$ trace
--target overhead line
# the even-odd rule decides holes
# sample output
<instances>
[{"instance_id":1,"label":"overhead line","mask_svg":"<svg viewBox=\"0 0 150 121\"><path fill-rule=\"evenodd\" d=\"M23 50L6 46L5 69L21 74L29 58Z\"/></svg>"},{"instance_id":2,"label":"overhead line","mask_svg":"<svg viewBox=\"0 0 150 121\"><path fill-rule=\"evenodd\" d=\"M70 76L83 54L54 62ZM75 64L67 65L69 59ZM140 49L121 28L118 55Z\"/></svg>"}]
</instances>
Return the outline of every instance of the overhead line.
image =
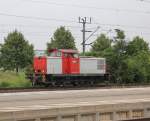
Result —
<instances>
[{"instance_id":1,"label":"overhead line","mask_svg":"<svg viewBox=\"0 0 150 121\"><path fill-rule=\"evenodd\" d=\"M117 24L108 24L96 23L92 23L100 26L104 25L102 26L108 26L121 27L133 28L140 29L150 29L150 27L142 26L137 26L131 25Z\"/></svg>"},{"instance_id":2,"label":"overhead line","mask_svg":"<svg viewBox=\"0 0 150 121\"><path fill-rule=\"evenodd\" d=\"M91 6L76 5L74 4L65 4L53 2L45 1L33 0L29 0L31 1L28 0L29 1L27 2L39 3L52 5L61 6L67 7L65 6L69 7L68 6L80 8L86 8L91 9L104 10L118 12L128 12L132 13L130 12L135 13L139 13L150 14L150 11L143 11L135 10L127 9L123 9L109 8L103 8ZM23 1L27 1L27 0L21 0Z\"/></svg>"},{"instance_id":3,"label":"overhead line","mask_svg":"<svg viewBox=\"0 0 150 121\"><path fill-rule=\"evenodd\" d=\"M2 13L0 13L1 16L16 17L18 18L29 19L39 20L52 21L64 22L73 23L78 23L76 21L66 20L62 19L48 18L39 17L31 16L25 16L12 14Z\"/></svg>"},{"instance_id":4,"label":"overhead line","mask_svg":"<svg viewBox=\"0 0 150 121\"><path fill-rule=\"evenodd\" d=\"M16 27L21 27L34 28L45 28L58 27L63 26L61 25L56 26L46 25L29 25L15 24L0 24L1 27L11 27L9 26ZM76 28L80 29L82 27L78 26L65 25L64 27Z\"/></svg>"},{"instance_id":5,"label":"overhead line","mask_svg":"<svg viewBox=\"0 0 150 121\"><path fill-rule=\"evenodd\" d=\"M66 20L62 19L48 18L37 17L31 16L24 16L12 14L2 13L0 11L0 16L16 17L18 18L29 19L41 20L52 21L63 22L74 23L78 23L75 21ZM97 23L91 23L97 25L101 26L99 25L108 26L123 27L133 28L144 29L150 29L150 27L140 26L129 25L125 25L121 24L123 25L119 24L110 24L106 23L106 24L99 23L95 22Z\"/></svg>"},{"instance_id":6,"label":"overhead line","mask_svg":"<svg viewBox=\"0 0 150 121\"><path fill-rule=\"evenodd\" d=\"M28 35L29 36L44 36L48 35L48 33L42 32L27 32L23 31L25 32L21 32ZM150 32L145 32L131 31L126 30L123 32L127 33L131 33L129 34L133 33L131 34L136 33L134 34L138 33L136 34L150 35ZM110 31L110 33L114 33L112 32L108 29L109 30L105 29L102 29L102 32L98 34L94 34L93 36L98 36L105 31L107 32ZM72 35L76 38L81 37L79 38L83 37L79 35L81 34L74 34ZM7 34L11 31L0 31L1 34Z\"/></svg>"}]
</instances>

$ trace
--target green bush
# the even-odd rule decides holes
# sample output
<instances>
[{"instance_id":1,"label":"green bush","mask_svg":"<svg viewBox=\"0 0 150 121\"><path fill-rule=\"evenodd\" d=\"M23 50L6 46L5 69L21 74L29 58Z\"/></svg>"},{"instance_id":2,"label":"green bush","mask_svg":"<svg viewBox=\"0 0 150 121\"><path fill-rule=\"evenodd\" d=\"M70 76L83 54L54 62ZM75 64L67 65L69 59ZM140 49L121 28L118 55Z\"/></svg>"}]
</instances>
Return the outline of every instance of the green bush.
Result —
<instances>
[{"instance_id":1,"label":"green bush","mask_svg":"<svg viewBox=\"0 0 150 121\"><path fill-rule=\"evenodd\" d=\"M25 76L24 72L18 73L18 74L14 72L9 72L11 71L4 72L0 71L0 87L3 88L11 88L15 87L13 88L18 87L18 88L21 87L31 87L31 82L25 78Z\"/></svg>"},{"instance_id":2,"label":"green bush","mask_svg":"<svg viewBox=\"0 0 150 121\"><path fill-rule=\"evenodd\" d=\"M0 83L0 87L5 88L9 87L11 85L7 82L4 82L4 81Z\"/></svg>"}]
</instances>

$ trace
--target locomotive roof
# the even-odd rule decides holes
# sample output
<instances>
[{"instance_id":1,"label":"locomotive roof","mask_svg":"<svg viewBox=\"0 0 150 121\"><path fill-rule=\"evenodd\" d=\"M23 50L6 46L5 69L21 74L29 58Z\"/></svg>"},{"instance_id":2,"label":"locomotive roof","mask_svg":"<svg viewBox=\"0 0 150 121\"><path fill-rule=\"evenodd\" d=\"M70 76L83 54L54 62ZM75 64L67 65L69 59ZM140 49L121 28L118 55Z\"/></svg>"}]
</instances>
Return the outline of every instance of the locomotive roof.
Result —
<instances>
[{"instance_id":1,"label":"locomotive roof","mask_svg":"<svg viewBox=\"0 0 150 121\"><path fill-rule=\"evenodd\" d=\"M78 51L77 50L69 49L60 49L61 52L70 53L78 53Z\"/></svg>"},{"instance_id":2,"label":"locomotive roof","mask_svg":"<svg viewBox=\"0 0 150 121\"><path fill-rule=\"evenodd\" d=\"M48 51L52 52L55 51L60 51L66 53L78 53L78 51L77 50L69 49L53 49Z\"/></svg>"}]
</instances>

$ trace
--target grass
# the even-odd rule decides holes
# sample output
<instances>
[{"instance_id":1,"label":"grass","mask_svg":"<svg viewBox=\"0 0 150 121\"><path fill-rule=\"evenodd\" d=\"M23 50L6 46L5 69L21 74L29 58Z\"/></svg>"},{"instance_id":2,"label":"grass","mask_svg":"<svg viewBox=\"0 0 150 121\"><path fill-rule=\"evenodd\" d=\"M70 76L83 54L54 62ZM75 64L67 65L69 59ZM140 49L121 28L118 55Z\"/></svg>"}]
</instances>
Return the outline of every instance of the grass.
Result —
<instances>
[{"instance_id":1,"label":"grass","mask_svg":"<svg viewBox=\"0 0 150 121\"><path fill-rule=\"evenodd\" d=\"M31 82L25 78L25 76L24 72L19 72L21 73L16 74L16 72L9 72L11 71L4 72L0 71L0 88L16 88L27 87L31 87Z\"/></svg>"}]
</instances>

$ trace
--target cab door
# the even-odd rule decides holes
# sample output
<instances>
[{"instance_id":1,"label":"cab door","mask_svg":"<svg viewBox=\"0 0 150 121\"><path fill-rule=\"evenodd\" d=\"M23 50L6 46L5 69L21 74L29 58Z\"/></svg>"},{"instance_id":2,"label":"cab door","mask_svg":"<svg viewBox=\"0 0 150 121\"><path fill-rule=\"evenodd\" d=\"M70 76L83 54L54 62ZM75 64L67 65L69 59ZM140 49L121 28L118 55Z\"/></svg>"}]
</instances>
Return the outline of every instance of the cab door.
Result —
<instances>
[{"instance_id":1,"label":"cab door","mask_svg":"<svg viewBox=\"0 0 150 121\"><path fill-rule=\"evenodd\" d=\"M70 71L69 70L70 65L68 55L68 53L63 53L62 56L62 70L63 74L69 74Z\"/></svg>"},{"instance_id":2,"label":"cab door","mask_svg":"<svg viewBox=\"0 0 150 121\"><path fill-rule=\"evenodd\" d=\"M63 61L62 67L63 71L62 69L63 73L64 74L79 74L80 72L80 65L79 56L73 53L64 53L62 57L62 63Z\"/></svg>"},{"instance_id":3,"label":"cab door","mask_svg":"<svg viewBox=\"0 0 150 121\"><path fill-rule=\"evenodd\" d=\"M71 57L70 55L68 59L69 63L69 69L68 69L70 74L79 74L80 72L80 63L78 54L72 54Z\"/></svg>"}]
</instances>

